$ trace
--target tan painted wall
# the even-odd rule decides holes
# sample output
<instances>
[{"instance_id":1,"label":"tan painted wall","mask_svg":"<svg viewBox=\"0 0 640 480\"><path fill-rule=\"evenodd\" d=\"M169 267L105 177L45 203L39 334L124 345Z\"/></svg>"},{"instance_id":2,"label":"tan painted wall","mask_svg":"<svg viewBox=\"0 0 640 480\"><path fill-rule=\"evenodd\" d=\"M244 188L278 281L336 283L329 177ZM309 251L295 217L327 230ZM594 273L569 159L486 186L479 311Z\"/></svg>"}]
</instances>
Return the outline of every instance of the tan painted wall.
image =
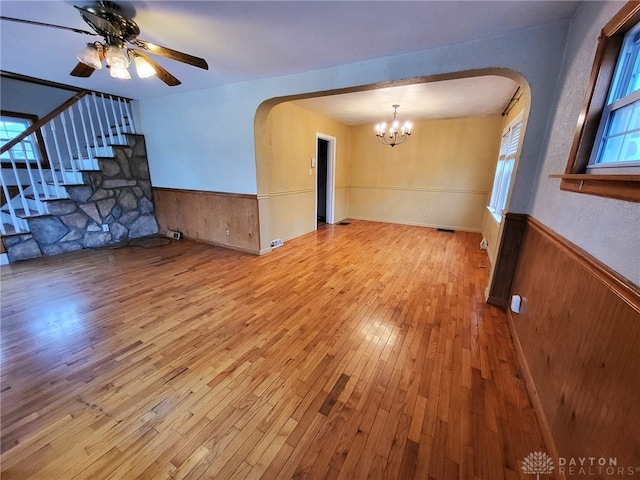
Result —
<instances>
[{"instance_id":1,"label":"tan painted wall","mask_svg":"<svg viewBox=\"0 0 640 480\"><path fill-rule=\"evenodd\" d=\"M487 200L492 187L493 177L499 146L502 116L491 117L436 120L414 122L414 133L406 144L392 148L375 142L372 126L353 127L349 172L350 187L349 196L349 217L353 218L472 231L480 231Z\"/></svg>"},{"instance_id":2,"label":"tan painted wall","mask_svg":"<svg viewBox=\"0 0 640 480\"><path fill-rule=\"evenodd\" d=\"M271 109L266 120L265 133L268 146L266 158L266 175L267 191L263 198L268 202L269 230L270 239L281 238L285 241L315 230L316 200L316 169L311 167L311 159L316 156L316 132L336 137L336 166L335 183L336 187L335 214L336 221L346 218L348 210L348 169L351 131L348 126L332 119L319 115L287 102L277 105Z\"/></svg>"}]
</instances>

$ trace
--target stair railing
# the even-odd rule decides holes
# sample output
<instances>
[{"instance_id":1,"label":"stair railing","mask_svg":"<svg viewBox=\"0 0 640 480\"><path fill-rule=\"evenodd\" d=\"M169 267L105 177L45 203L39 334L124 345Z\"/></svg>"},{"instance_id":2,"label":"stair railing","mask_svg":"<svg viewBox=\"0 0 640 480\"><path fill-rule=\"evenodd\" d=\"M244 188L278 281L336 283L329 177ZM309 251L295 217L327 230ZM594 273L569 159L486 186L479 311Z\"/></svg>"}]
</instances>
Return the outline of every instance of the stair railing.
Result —
<instances>
[{"instance_id":1,"label":"stair railing","mask_svg":"<svg viewBox=\"0 0 640 480\"><path fill-rule=\"evenodd\" d=\"M0 152L3 156L0 179L6 203L0 207L0 234L24 231L26 223L22 218L34 215L47 213L47 201L67 197L64 185L82 183L82 170L98 169L97 157L110 155L109 144L126 144L126 133L136 133L128 99L95 92L81 91L2 146ZM35 134L40 131L46 156L42 159L38 151L38 144ZM32 148L36 155L28 155Z\"/></svg>"}]
</instances>

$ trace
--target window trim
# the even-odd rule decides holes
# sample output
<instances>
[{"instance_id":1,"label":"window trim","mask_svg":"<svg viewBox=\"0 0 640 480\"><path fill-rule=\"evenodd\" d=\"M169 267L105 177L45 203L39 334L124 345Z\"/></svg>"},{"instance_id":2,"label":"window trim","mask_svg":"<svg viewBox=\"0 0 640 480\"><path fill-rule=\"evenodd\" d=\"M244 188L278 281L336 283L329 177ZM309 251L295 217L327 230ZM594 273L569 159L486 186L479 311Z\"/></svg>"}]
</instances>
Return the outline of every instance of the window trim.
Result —
<instances>
[{"instance_id":1,"label":"window trim","mask_svg":"<svg viewBox=\"0 0 640 480\"><path fill-rule=\"evenodd\" d=\"M40 129L38 129L33 133L35 136L35 146L38 150L40 157L40 162L43 168L50 168L44 142ZM0 110L0 116L13 117L13 118L29 120L33 126L40 118L36 115L22 113L3 110ZM17 167L26 168L26 162L19 161L15 163Z\"/></svg>"},{"instance_id":2,"label":"window trim","mask_svg":"<svg viewBox=\"0 0 640 480\"><path fill-rule=\"evenodd\" d=\"M574 139L564 174L551 175L551 178L561 178L560 190L600 196L636 202L640 202L640 174L609 174L587 173L587 168L613 77L625 34L640 21L640 2L630 1L605 25L601 31L584 103L579 116Z\"/></svg>"}]
</instances>

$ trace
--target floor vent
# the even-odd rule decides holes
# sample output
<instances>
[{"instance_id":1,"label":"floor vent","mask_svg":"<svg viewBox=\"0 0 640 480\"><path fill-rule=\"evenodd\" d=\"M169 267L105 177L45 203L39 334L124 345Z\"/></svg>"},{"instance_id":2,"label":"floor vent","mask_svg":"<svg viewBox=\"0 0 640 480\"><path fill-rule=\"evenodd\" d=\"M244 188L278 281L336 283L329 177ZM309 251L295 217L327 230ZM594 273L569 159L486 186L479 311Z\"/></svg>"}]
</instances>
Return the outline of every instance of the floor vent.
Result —
<instances>
[{"instance_id":1,"label":"floor vent","mask_svg":"<svg viewBox=\"0 0 640 480\"><path fill-rule=\"evenodd\" d=\"M337 224L340 225L344 226L346 225L350 225L350 222L342 221Z\"/></svg>"},{"instance_id":2,"label":"floor vent","mask_svg":"<svg viewBox=\"0 0 640 480\"><path fill-rule=\"evenodd\" d=\"M437 231L441 232L450 233L455 233L455 230L451 229L443 228L437 228Z\"/></svg>"}]
</instances>

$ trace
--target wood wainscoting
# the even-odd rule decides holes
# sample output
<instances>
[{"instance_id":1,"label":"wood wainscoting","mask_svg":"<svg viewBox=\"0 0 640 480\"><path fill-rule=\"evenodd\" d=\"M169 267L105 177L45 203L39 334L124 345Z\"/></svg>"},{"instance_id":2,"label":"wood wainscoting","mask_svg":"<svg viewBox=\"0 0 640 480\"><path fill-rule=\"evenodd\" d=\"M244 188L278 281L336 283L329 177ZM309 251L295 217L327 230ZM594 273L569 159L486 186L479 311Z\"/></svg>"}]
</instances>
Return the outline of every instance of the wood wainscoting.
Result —
<instances>
[{"instance_id":1,"label":"wood wainscoting","mask_svg":"<svg viewBox=\"0 0 640 480\"><path fill-rule=\"evenodd\" d=\"M159 231L164 234L169 230L179 230L185 237L254 254L260 254L260 234L258 210L258 200L256 195L186 190L154 187L153 192Z\"/></svg>"},{"instance_id":2,"label":"wood wainscoting","mask_svg":"<svg viewBox=\"0 0 640 480\"><path fill-rule=\"evenodd\" d=\"M538 398L542 423L547 422L548 434L555 444L556 452L549 452L565 459L578 458L604 458L608 467L611 459L617 459L615 474L619 475L618 467L625 467L624 475L629 475L629 468L640 468L640 290L587 253L531 217L527 219L511 291L523 298L521 313L511 313L513 333L528 371L531 395ZM596 466L594 478L613 478L604 470L598 472ZM565 470L566 478L572 478L568 466ZM557 472L562 479L562 468Z\"/></svg>"}]
</instances>

